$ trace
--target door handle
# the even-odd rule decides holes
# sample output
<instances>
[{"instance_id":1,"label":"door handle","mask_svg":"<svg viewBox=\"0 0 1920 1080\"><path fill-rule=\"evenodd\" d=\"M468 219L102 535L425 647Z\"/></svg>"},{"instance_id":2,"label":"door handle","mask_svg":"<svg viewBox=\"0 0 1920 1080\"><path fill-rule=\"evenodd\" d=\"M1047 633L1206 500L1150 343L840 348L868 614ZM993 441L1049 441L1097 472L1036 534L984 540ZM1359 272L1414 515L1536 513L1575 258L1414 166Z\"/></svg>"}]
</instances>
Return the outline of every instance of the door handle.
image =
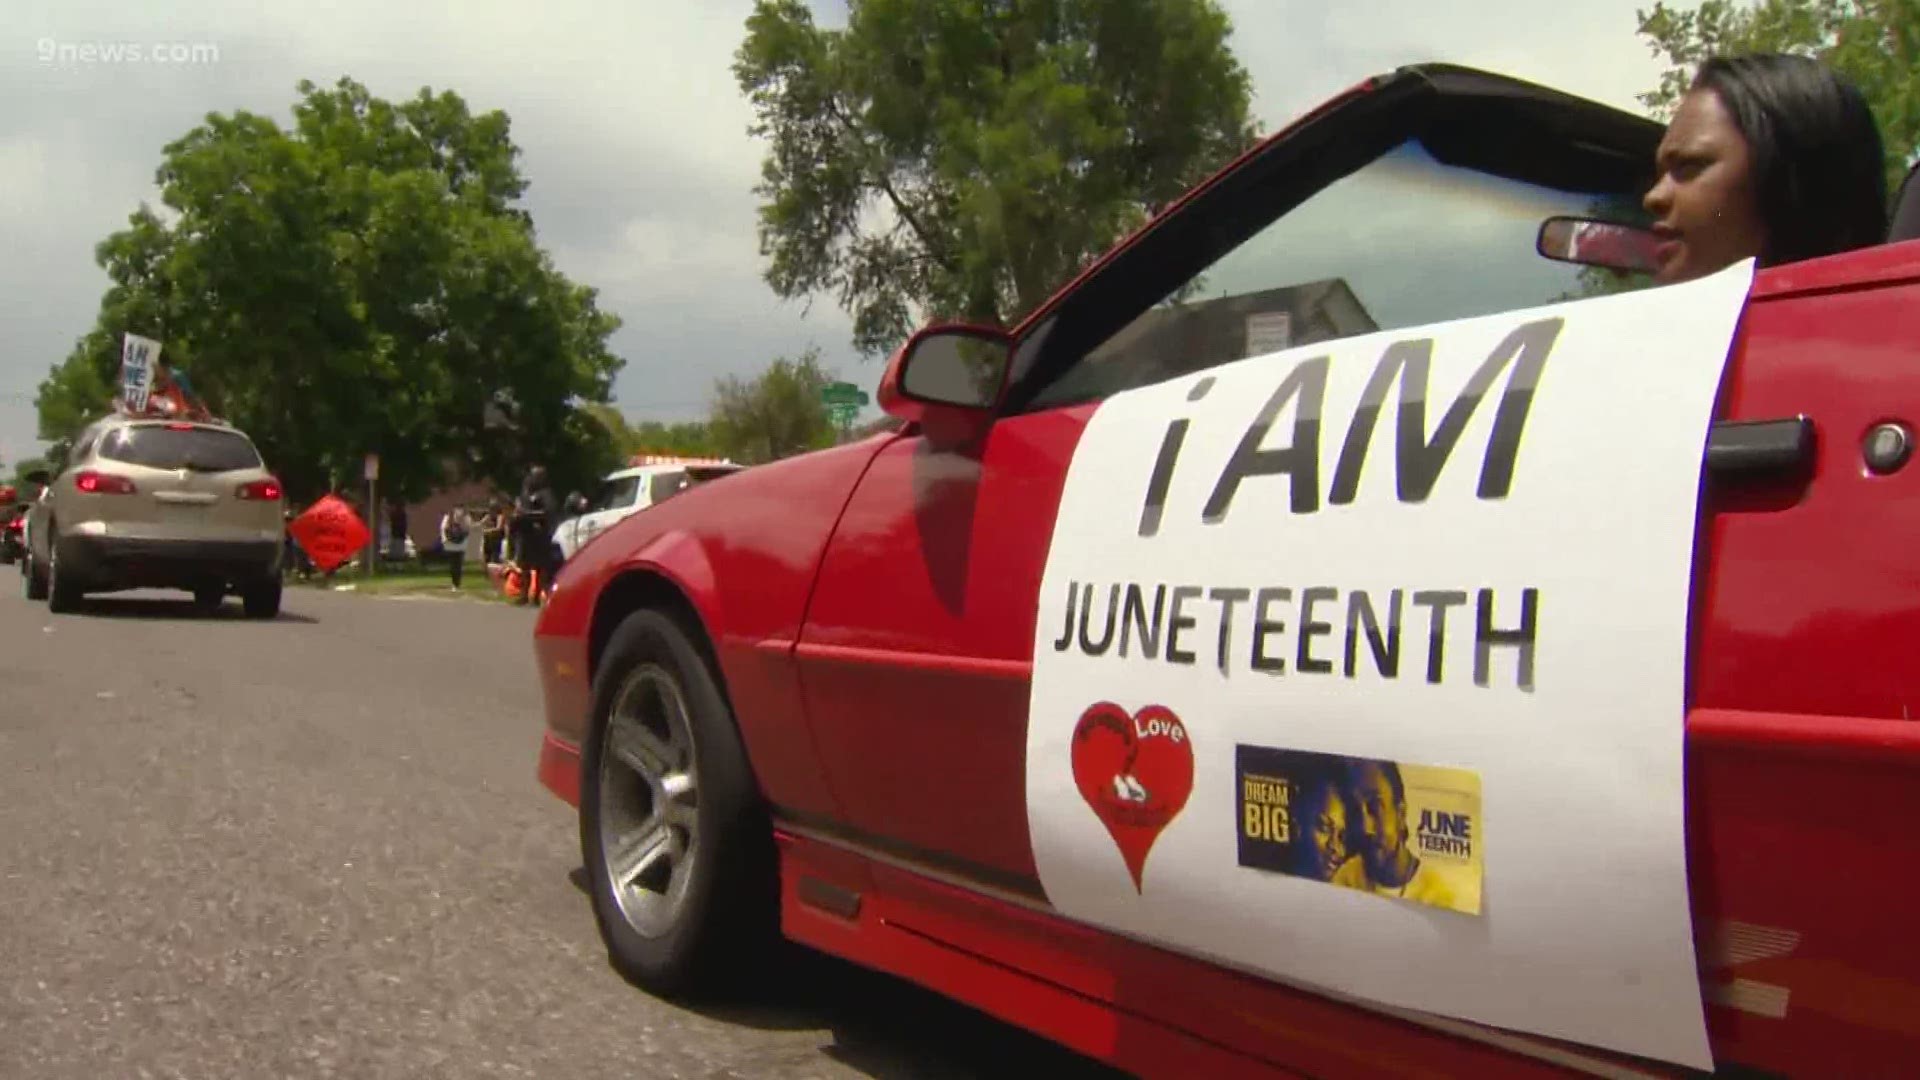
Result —
<instances>
[{"instance_id":1,"label":"door handle","mask_svg":"<svg viewBox=\"0 0 1920 1080\"><path fill-rule=\"evenodd\" d=\"M1814 428L1811 419L1803 415L1790 418L1741 421L1716 421L1711 425L1706 452L1706 469L1711 478L1721 480L1752 480L1791 476L1812 463L1814 452Z\"/></svg>"}]
</instances>

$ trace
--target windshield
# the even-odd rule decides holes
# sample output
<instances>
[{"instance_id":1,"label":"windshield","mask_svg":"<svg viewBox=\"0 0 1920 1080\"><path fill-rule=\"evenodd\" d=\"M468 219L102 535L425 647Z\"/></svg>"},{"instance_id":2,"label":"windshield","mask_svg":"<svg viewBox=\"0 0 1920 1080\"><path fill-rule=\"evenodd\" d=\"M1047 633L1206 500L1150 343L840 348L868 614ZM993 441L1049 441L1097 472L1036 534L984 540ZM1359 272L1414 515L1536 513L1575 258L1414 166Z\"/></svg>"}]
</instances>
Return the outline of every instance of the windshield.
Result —
<instances>
[{"instance_id":1,"label":"windshield","mask_svg":"<svg viewBox=\"0 0 1920 1080\"><path fill-rule=\"evenodd\" d=\"M620 509L631 506L639 489L639 477L627 476L612 479L604 482L590 502L590 510L594 512Z\"/></svg>"},{"instance_id":2,"label":"windshield","mask_svg":"<svg viewBox=\"0 0 1920 1080\"><path fill-rule=\"evenodd\" d=\"M738 465L724 465L704 466L694 465L654 474L649 489L651 502L658 503L690 488L741 471Z\"/></svg>"},{"instance_id":3,"label":"windshield","mask_svg":"<svg viewBox=\"0 0 1920 1080\"><path fill-rule=\"evenodd\" d=\"M1628 192L1558 190L1439 161L1417 140L1409 140L1320 191L1260 228L1193 277L1170 284L1168 295L1113 333L1032 399L1029 409L1083 402L1233 360L1358 335L1490 314L1643 286L1646 280L1546 259L1535 247L1541 222L1556 216L1597 217L1634 222L1640 217Z\"/></svg>"},{"instance_id":4,"label":"windshield","mask_svg":"<svg viewBox=\"0 0 1920 1080\"><path fill-rule=\"evenodd\" d=\"M1340 292L1356 306L1358 324L1350 332L1401 328L1518 309L1594 292L1593 275L1580 266L1546 259L1535 250L1540 223L1553 216L1601 217L1637 223L1646 217L1626 192L1556 190L1438 161L1418 140L1410 140L1299 205L1214 264L1188 295L1162 305L1171 307L1236 297L1252 298L1272 289ZM1294 331L1308 330L1309 317L1294 319ZM1287 344L1283 318L1275 345Z\"/></svg>"},{"instance_id":5,"label":"windshield","mask_svg":"<svg viewBox=\"0 0 1920 1080\"><path fill-rule=\"evenodd\" d=\"M252 442L237 433L208 428L159 425L142 425L116 429L102 438L98 453L103 459L162 470L187 469L203 472L224 472L259 468L263 463Z\"/></svg>"}]
</instances>

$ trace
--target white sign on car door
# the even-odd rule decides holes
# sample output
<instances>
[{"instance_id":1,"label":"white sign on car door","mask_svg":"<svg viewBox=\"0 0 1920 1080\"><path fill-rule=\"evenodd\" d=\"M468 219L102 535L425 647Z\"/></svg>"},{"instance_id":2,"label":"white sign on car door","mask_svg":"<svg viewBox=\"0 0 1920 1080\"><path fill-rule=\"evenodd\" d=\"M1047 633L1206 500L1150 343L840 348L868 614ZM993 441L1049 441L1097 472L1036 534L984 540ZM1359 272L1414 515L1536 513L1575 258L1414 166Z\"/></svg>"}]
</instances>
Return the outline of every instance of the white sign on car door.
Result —
<instances>
[{"instance_id":1,"label":"white sign on car door","mask_svg":"<svg viewBox=\"0 0 1920 1080\"><path fill-rule=\"evenodd\" d=\"M1092 415L1071 460L1039 597L1025 777L1034 857L1048 900L1066 916L1247 971L1374 1002L1711 1069L1690 921L1682 786L1685 662L1698 492L1711 411L1753 270L1750 262L1693 283L1330 342L1252 358L1108 398Z\"/></svg>"}]
</instances>

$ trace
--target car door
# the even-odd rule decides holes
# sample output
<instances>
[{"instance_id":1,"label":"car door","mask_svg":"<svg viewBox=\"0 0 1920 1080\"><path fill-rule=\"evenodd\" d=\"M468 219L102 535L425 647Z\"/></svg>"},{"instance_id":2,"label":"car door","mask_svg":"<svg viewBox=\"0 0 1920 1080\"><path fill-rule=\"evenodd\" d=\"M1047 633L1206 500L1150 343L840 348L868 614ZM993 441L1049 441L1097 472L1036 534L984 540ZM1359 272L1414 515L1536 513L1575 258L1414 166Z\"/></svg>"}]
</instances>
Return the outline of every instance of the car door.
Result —
<instances>
[{"instance_id":1,"label":"car door","mask_svg":"<svg viewBox=\"0 0 1920 1080\"><path fill-rule=\"evenodd\" d=\"M584 544L632 511L640 491L641 479L638 475L612 478L592 510L578 519L578 544Z\"/></svg>"},{"instance_id":2,"label":"car door","mask_svg":"<svg viewBox=\"0 0 1920 1080\"><path fill-rule=\"evenodd\" d=\"M981 439L953 445L913 431L881 451L853 495L825 557L798 651L806 704L844 819L796 822L816 836L905 869L983 889L1040 899L1025 804L1024 757L1038 590L1068 464L1087 420L1105 396L1284 347L1524 307L1576 294L1593 283L1577 268L1543 260L1534 246L1543 219L1634 201L1659 128L1554 93L1516 94L1508 82L1484 84L1403 78L1358 91L1242 160L1139 235L1019 328L997 415ZM1535 160L1470 136L1487 125L1510 130L1514 145L1541 147Z\"/></svg>"}]
</instances>

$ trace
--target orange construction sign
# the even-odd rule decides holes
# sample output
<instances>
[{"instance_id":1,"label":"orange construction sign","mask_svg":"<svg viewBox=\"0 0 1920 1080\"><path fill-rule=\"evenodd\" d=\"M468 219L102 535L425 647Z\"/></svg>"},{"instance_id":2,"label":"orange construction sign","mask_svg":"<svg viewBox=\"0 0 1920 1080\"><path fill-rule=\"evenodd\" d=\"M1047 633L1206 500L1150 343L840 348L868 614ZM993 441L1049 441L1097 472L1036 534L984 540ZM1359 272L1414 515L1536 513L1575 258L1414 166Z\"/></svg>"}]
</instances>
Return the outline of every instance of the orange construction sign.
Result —
<instances>
[{"instance_id":1,"label":"orange construction sign","mask_svg":"<svg viewBox=\"0 0 1920 1080\"><path fill-rule=\"evenodd\" d=\"M371 538L371 533L352 507L338 497L330 494L319 500L289 524L288 531L321 572L330 572L362 550Z\"/></svg>"}]
</instances>

